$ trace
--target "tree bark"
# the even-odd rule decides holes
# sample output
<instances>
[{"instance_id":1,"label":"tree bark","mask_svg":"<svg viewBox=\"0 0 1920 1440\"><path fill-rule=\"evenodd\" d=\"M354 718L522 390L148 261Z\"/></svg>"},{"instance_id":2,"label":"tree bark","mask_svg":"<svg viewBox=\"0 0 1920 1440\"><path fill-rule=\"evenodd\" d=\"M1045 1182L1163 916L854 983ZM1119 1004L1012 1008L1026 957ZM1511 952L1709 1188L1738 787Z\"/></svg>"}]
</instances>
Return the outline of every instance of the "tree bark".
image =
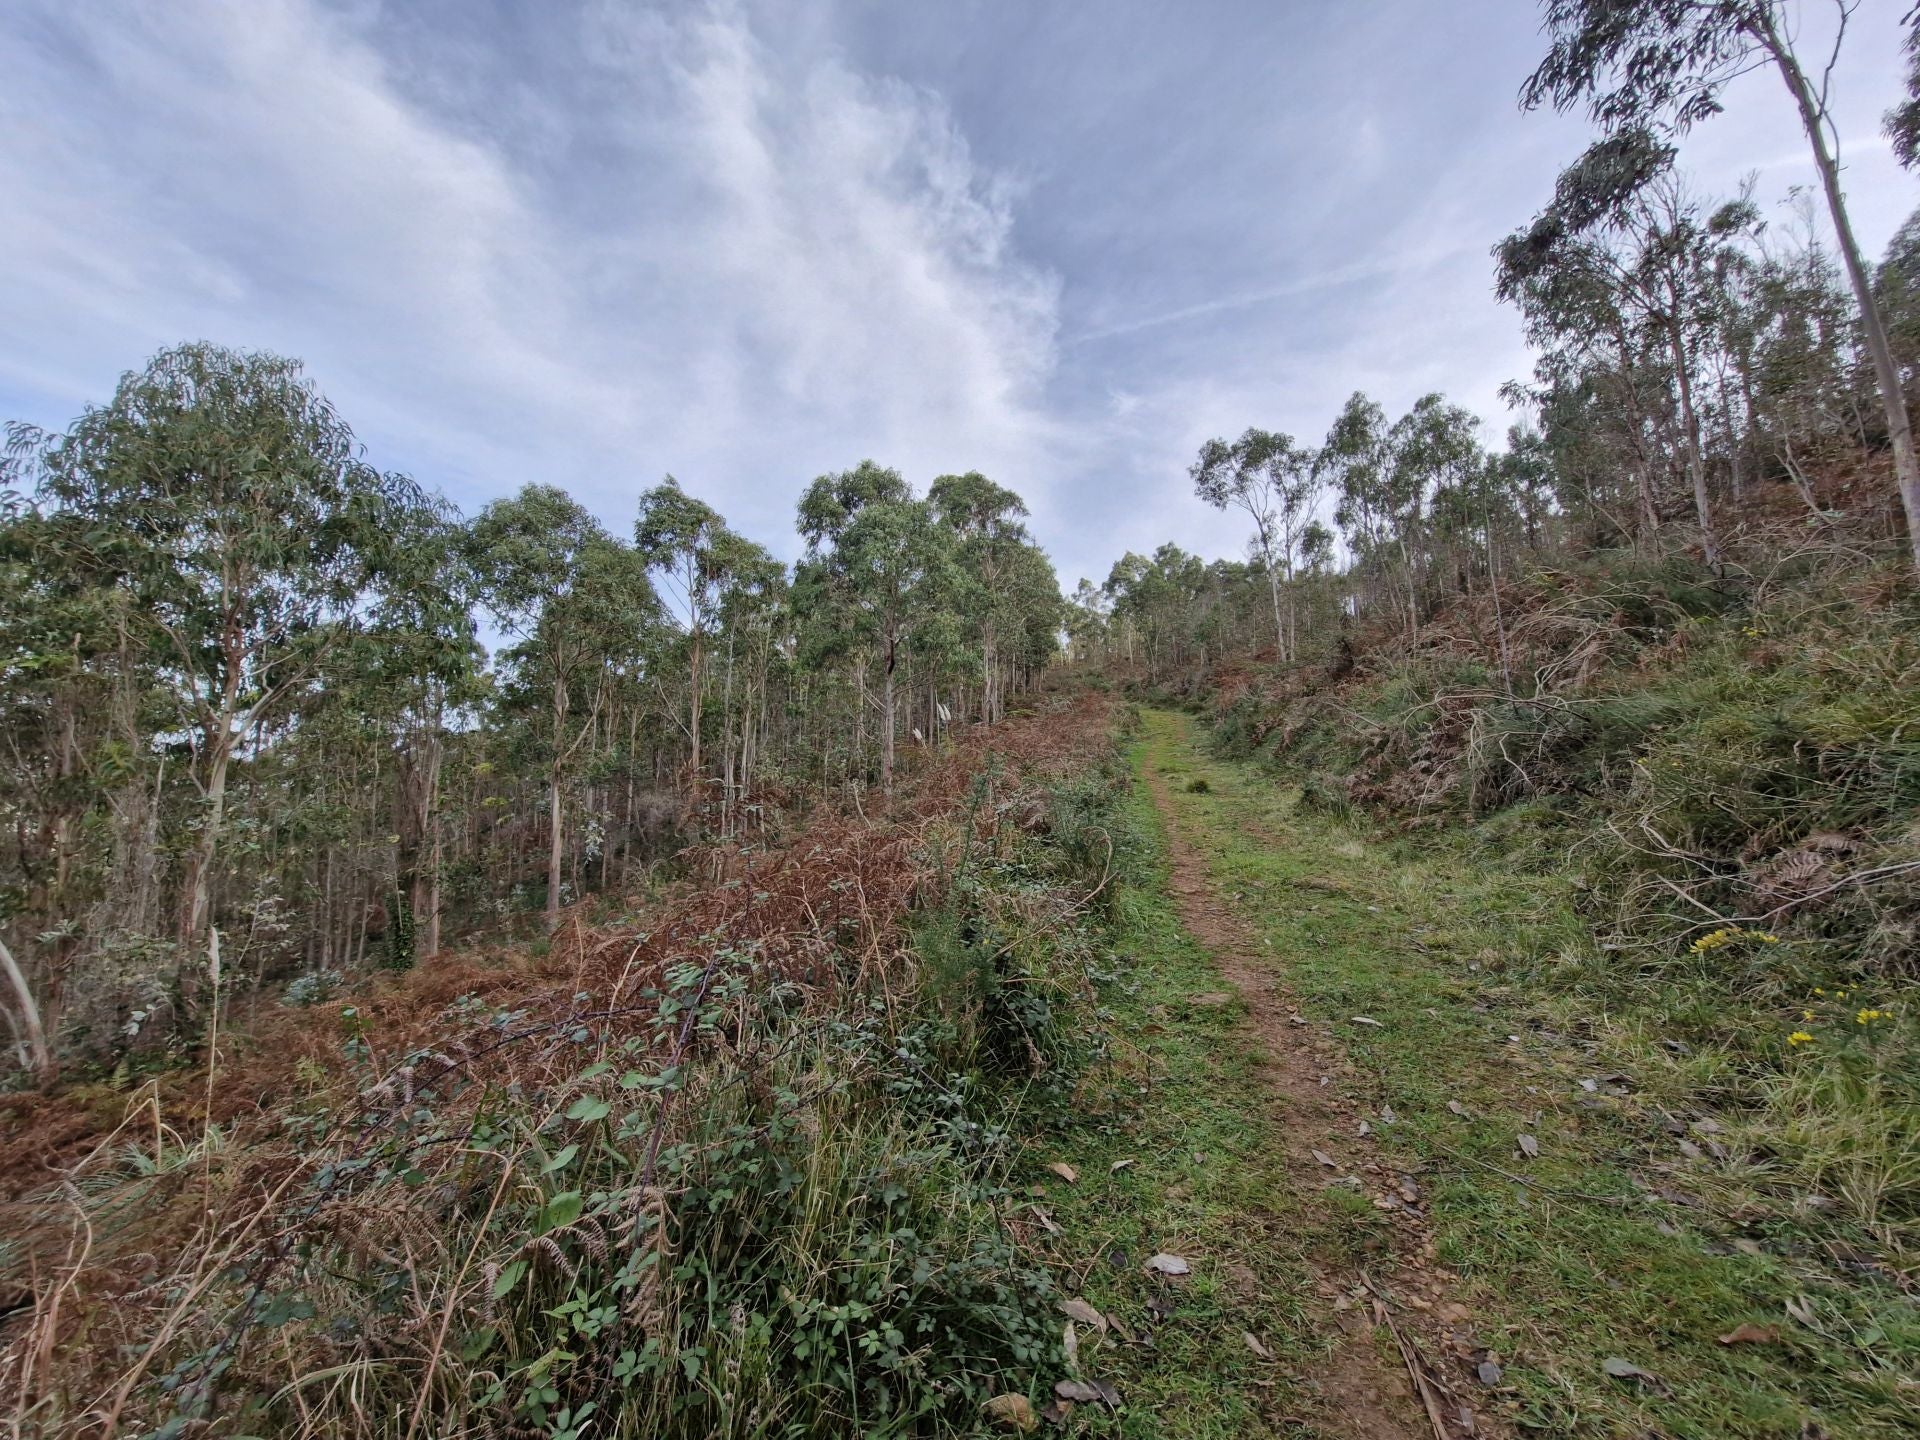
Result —
<instances>
[{"instance_id":1,"label":"tree bark","mask_svg":"<svg viewBox=\"0 0 1920 1440\"><path fill-rule=\"evenodd\" d=\"M562 820L563 747L567 699L565 682L556 680L553 719L553 740L554 754L550 769L549 821L550 827L545 916L546 929L550 932L557 928L559 921L563 851Z\"/></svg>"},{"instance_id":2,"label":"tree bark","mask_svg":"<svg viewBox=\"0 0 1920 1440\"><path fill-rule=\"evenodd\" d=\"M895 751L895 672L898 641L890 638L887 643L882 686L882 761L881 776L883 793L888 796L892 795Z\"/></svg>"},{"instance_id":3,"label":"tree bark","mask_svg":"<svg viewBox=\"0 0 1920 1440\"><path fill-rule=\"evenodd\" d=\"M1723 564L1719 541L1713 517L1701 447L1700 425L1693 401L1688 359L1677 315L1670 312L1667 325L1682 416L1682 437L1698 522L1701 528L1703 549L1710 569L1719 575Z\"/></svg>"},{"instance_id":4,"label":"tree bark","mask_svg":"<svg viewBox=\"0 0 1920 1440\"><path fill-rule=\"evenodd\" d=\"M1920 572L1920 456L1916 456L1910 417L1886 327L1840 189L1838 165L1826 139L1824 103L1816 95L1786 40L1776 28L1770 7L1762 7L1750 28L1777 66L1795 101L1821 177L1824 195L1861 316L1863 331L1881 396L1893 456L1896 485L1907 523L1909 545L1915 570Z\"/></svg>"},{"instance_id":5,"label":"tree bark","mask_svg":"<svg viewBox=\"0 0 1920 1440\"><path fill-rule=\"evenodd\" d=\"M0 969L14 995L26 1048L30 1071L36 1084L45 1085L55 1078L57 1067L43 1027L40 1011L28 982L8 947L0 939Z\"/></svg>"}]
</instances>

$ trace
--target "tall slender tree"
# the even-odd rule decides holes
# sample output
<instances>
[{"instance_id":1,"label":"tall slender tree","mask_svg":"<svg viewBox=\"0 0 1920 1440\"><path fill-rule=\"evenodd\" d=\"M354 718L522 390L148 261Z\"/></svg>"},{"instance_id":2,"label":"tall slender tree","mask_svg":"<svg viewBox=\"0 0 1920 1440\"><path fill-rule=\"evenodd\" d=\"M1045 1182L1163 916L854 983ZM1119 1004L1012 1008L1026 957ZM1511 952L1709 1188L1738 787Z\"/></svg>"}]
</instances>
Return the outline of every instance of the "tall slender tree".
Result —
<instances>
[{"instance_id":1,"label":"tall slender tree","mask_svg":"<svg viewBox=\"0 0 1920 1440\"><path fill-rule=\"evenodd\" d=\"M1549 53L1522 88L1522 103L1529 108L1550 103L1561 111L1581 106L1611 135L1659 125L1677 135L1721 110L1721 96L1732 79L1762 64L1774 70L1790 95L1814 160L1877 384L1915 568L1920 571L1920 462L1887 326L1853 228L1841 185L1838 130L1832 112L1831 80L1858 0L1832 0L1835 22L1831 53L1813 77L1796 52L1787 0L1545 0Z\"/></svg>"}]
</instances>

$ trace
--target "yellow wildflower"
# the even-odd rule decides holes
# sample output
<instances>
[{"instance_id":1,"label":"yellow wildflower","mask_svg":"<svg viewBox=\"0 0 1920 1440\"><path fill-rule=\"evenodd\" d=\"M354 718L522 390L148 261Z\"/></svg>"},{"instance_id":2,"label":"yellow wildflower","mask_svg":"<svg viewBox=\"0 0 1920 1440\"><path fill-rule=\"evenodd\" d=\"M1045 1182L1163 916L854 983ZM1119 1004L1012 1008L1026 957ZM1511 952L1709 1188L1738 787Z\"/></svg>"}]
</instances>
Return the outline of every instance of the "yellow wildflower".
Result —
<instances>
[{"instance_id":1,"label":"yellow wildflower","mask_svg":"<svg viewBox=\"0 0 1920 1440\"><path fill-rule=\"evenodd\" d=\"M1788 1036L1788 1044L1796 1046L1812 1042L1814 1038L1810 1033L1802 1030L1797 1030Z\"/></svg>"},{"instance_id":2,"label":"yellow wildflower","mask_svg":"<svg viewBox=\"0 0 1920 1440\"><path fill-rule=\"evenodd\" d=\"M1856 1024L1865 1025L1875 1020L1884 1018L1884 1012L1874 1008L1861 1008L1856 1015Z\"/></svg>"},{"instance_id":3,"label":"yellow wildflower","mask_svg":"<svg viewBox=\"0 0 1920 1440\"><path fill-rule=\"evenodd\" d=\"M1814 1010L1807 1009L1802 1011L1802 1018L1810 1022L1816 1018Z\"/></svg>"}]
</instances>

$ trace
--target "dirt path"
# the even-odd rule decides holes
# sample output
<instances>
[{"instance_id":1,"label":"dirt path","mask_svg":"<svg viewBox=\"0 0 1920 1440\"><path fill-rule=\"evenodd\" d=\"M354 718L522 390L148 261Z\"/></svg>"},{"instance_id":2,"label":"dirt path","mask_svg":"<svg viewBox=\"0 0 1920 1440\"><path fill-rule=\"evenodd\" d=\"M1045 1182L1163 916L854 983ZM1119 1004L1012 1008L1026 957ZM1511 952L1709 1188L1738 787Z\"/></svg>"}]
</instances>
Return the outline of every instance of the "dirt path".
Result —
<instances>
[{"instance_id":1,"label":"dirt path","mask_svg":"<svg viewBox=\"0 0 1920 1440\"><path fill-rule=\"evenodd\" d=\"M1291 1178L1303 1198L1319 1195L1333 1185L1361 1189L1393 1217L1393 1242L1372 1270L1340 1274L1323 1262L1311 1265L1335 1340L1323 1370L1311 1377L1325 1404L1315 1423L1346 1440L1412 1440L1497 1434L1490 1417L1476 1414L1433 1358L1448 1353L1463 1359L1473 1351L1465 1310L1448 1298L1447 1276L1433 1262L1433 1243L1421 1210L1419 1177L1394 1171L1369 1153L1372 1123L1352 1099L1351 1073L1338 1042L1305 1018L1284 980L1285 957L1276 957L1210 876L1207 860L1186 832L1164 775L1150 764L1143 769L1147 787L1166 825L1174 895L1182 923L1207 950L1246 1006L1246 1025L1257 1043L1259 1073L1275 1108Z\"/></svg>"}]
</instances>

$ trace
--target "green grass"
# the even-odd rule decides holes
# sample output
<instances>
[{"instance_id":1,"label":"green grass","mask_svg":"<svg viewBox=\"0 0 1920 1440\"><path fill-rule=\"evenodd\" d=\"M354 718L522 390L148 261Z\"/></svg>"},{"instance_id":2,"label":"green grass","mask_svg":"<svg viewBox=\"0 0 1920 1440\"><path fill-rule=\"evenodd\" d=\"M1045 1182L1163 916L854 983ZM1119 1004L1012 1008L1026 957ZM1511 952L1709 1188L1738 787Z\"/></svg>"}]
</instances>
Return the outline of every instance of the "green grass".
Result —
<instances>
[{"instance_id":1,"label":"green grass","mask_svg":"<svg viewBox=\"0 0 1920 1440\"><path fill-rule=\"evenodd\" d=\"M1125 804L1140 860L1118 896L1110 933L1117 984L1109 988L1110 1021L1124 1043L1114 1065L1083 1087L1083 1121L1035 1143L1028 1169L1045 1196L1033 1199L1060 1229L1044 1241L1063 1294L1082 1297L1136 1335L1151 1334L1151 1348L1082 1332L1081 1370L1117 1385L1125 1405L1117 1414L1083 1404L1073 1418L1077 1433L1225 1440L1230 1437L1318 1435L1303 1418L1314 1402L1303 1384L1326 1346L1315 1327L1305 1231L1323 1220L1290 1192L1269 1105L1240 1027L1242 1006L1191 1005L1190 997L1222 988L1214 963L1183 930L1168 890L1164 836L1151 799L1137 786ZM1144 1261L1162 1250L1191 1260L1193 1275L1170 1283L1143 1273ZM1067 1184L1044 1167L1059 1160L1078 1170L1078 1183ZM1245 1344L1251 1331L1275 1356L1261 1360Z\"/></svg>"},{"instance_id":2,"label":"green grass","mask_svg":"<svg viewBox=\"0 0 1920 1440\"><path fill-rule=\"evenodd\" d=\"M1657 993L1635 1012L1552 980L1556 968L1594 964L1592 945L1556 884L1498 870L1466 846L1422 853L1378 845L1341 823L1301 811L1293 794L1250 766L1211 758L1189 718L1160 711L1148 714L1139 761L1167 773L1177 824L1279 959L1310 1020L1333 1027L1371 1093L1362 1098L1398 1116L1374 1131L1385 1155L1421 1170L1442 1262L1458 1272L1481 1340L1499 1354L1519 1423L1550 1435L1901 1436L1920 1428L1920 1388L1910 1379L1920 1350L1920 1317L1888 1278L1836 1264L1831 1236L1786 1206L1754 1203L1734 1161L1688 1157L1680 1141L1712 1150L1713 1135L1671 1130L1706 1118L1699 1100L1714 1093L1714 1057L1666 1050ZM1658 1390L1607 1377L1601 1361L1617 1355L1660 1377ZM1774 1329L1775 1342L1721 1346L1715 1338L1745 1323ZM1632 1078L1589 1094L1579 1083L1619 1071ZM1519 1134L1536 1136L1540 1155L1528 1160L1515 1149ZM1266 1197L1261 1212L1286 1216L1286 1202Z\"/></svg>"}]
</instances>

